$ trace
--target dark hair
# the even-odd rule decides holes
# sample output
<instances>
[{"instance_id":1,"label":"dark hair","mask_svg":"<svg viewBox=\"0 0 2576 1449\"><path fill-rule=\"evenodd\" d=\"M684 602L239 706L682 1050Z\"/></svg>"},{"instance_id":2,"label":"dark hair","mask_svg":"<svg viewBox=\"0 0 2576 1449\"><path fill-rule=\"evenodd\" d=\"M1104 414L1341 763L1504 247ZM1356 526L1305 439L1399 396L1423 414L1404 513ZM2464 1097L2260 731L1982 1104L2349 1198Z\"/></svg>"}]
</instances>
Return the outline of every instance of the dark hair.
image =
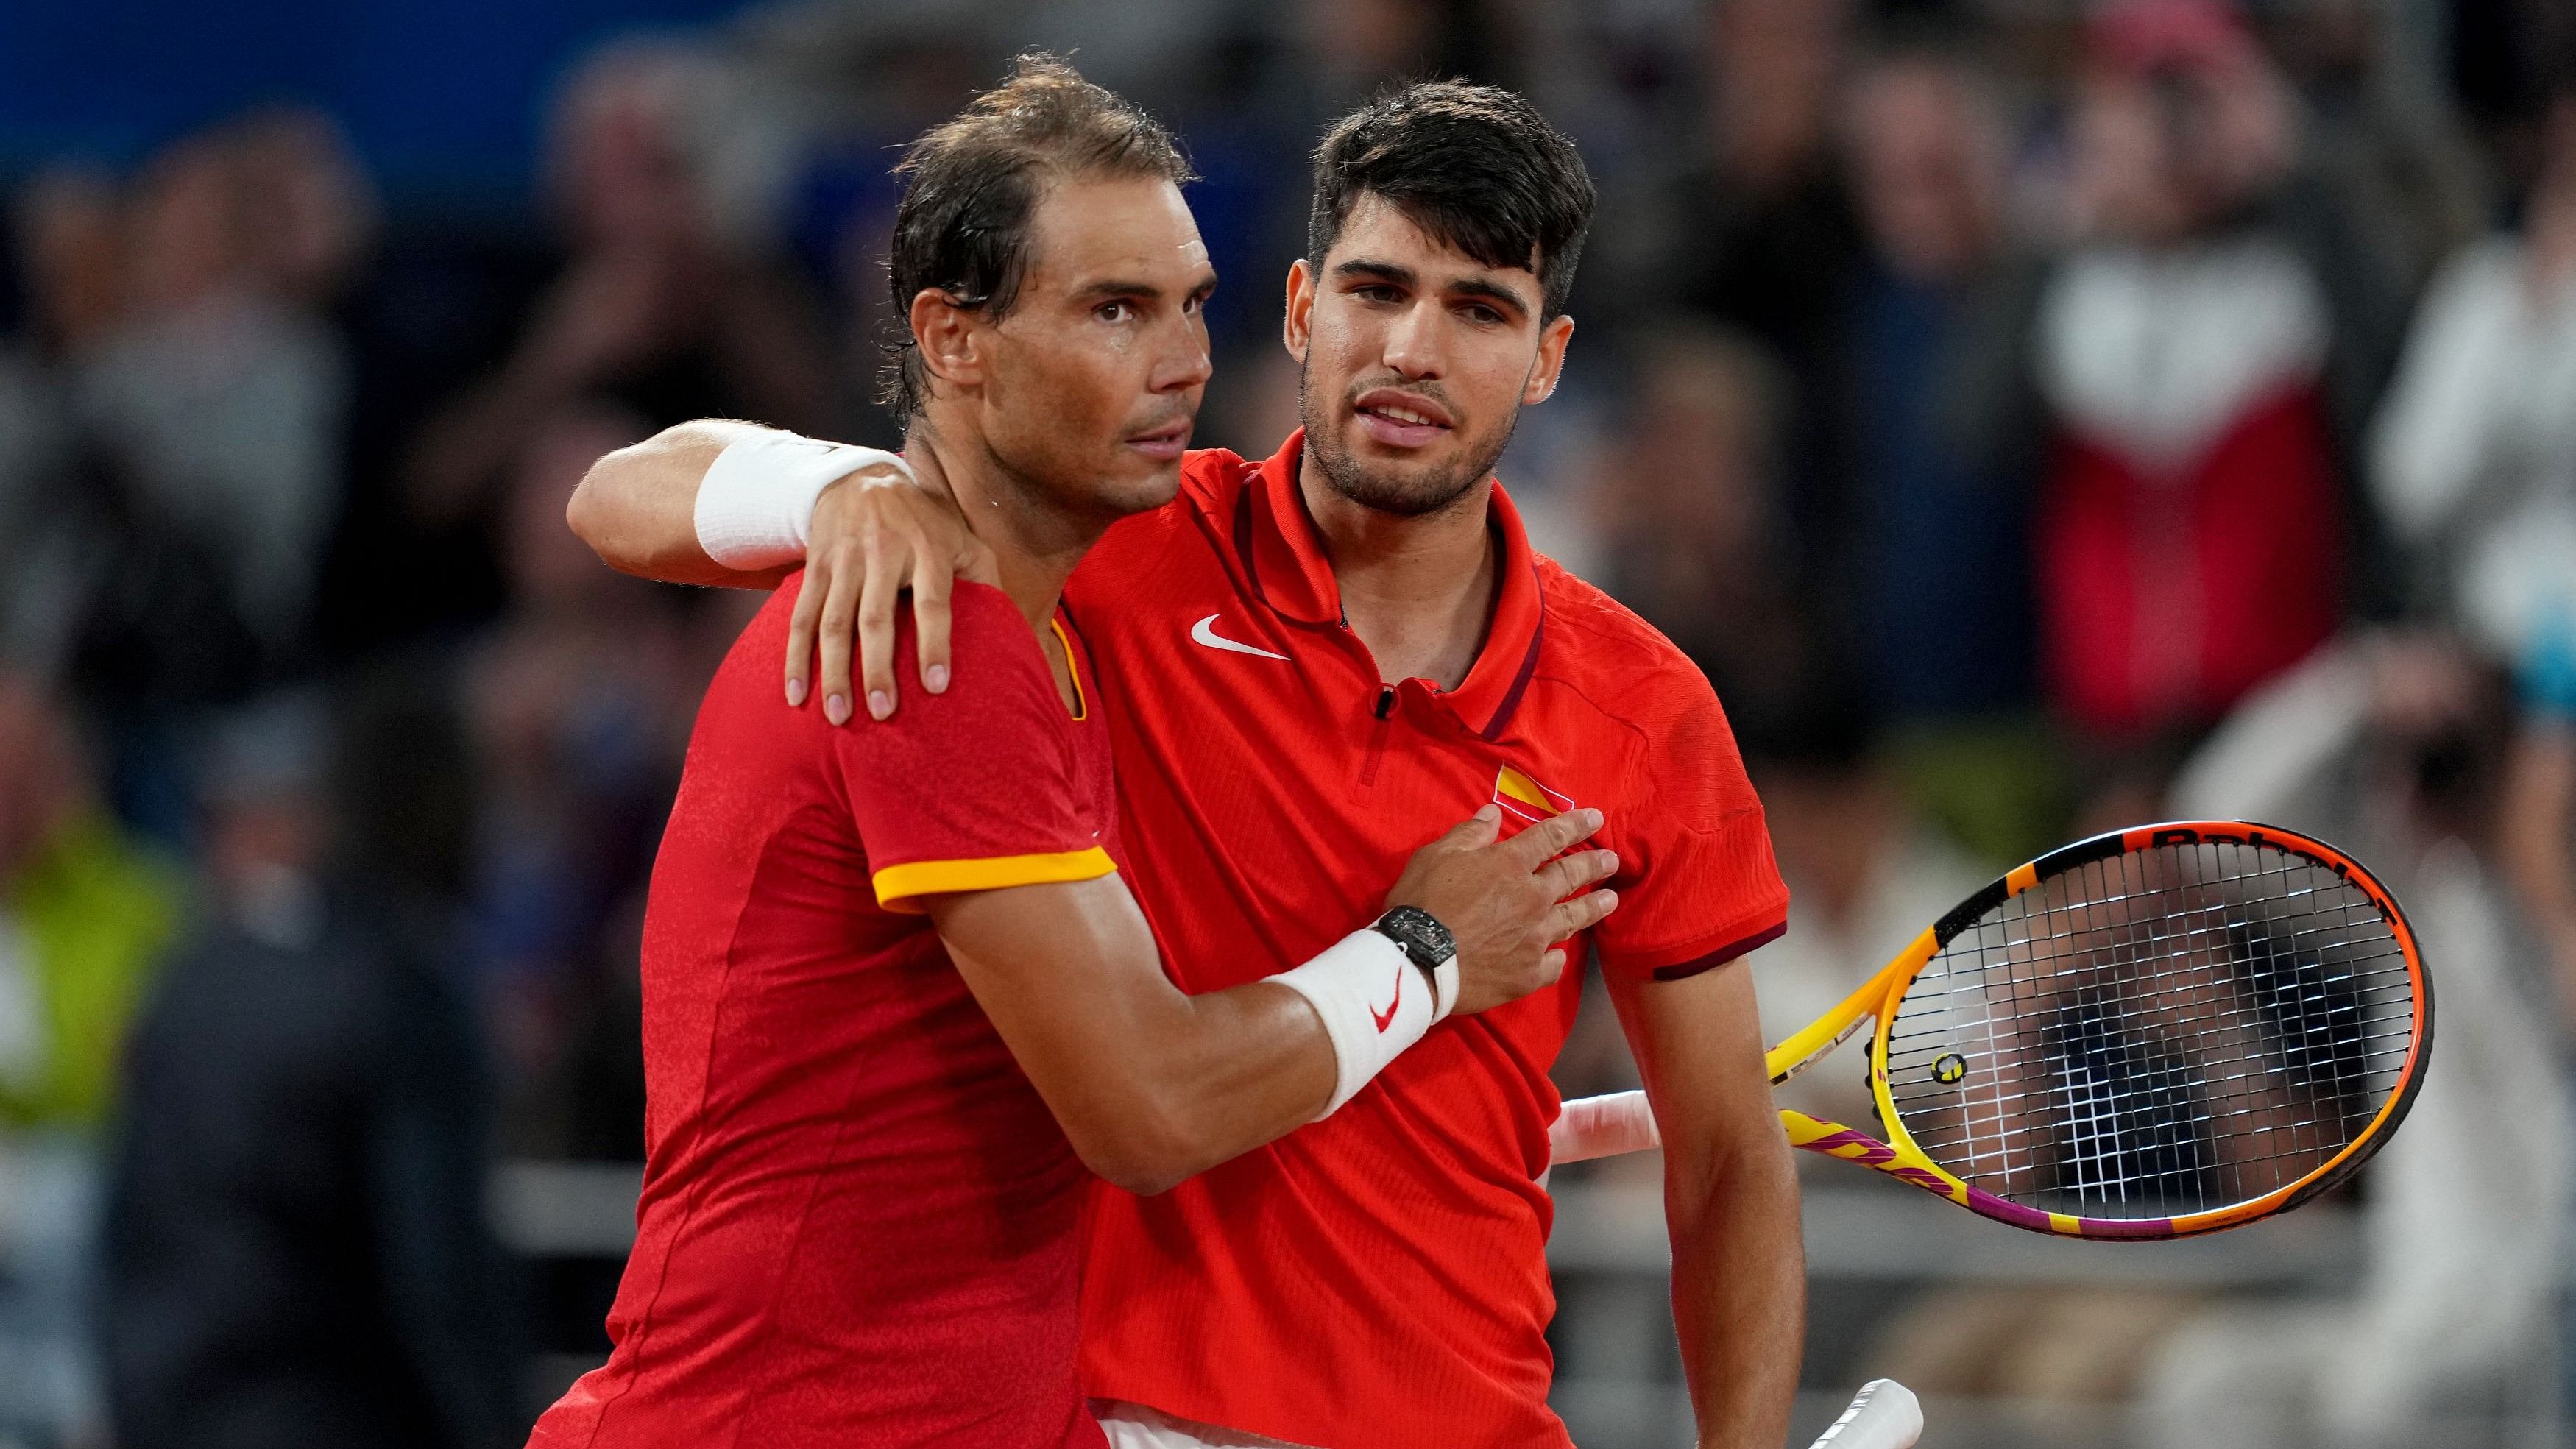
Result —
<instances>
[{"instance_id":1,"label":"dark hair","mask_svg":"<svg viewBox=\"0 0 2576 1449\"><path fill-rule=\"evenodd\" d=\"M1032 219L1045 183L1081 175L1160 177L1178 184L1194 179L1174 138L1144 110L1081 77L1071 66L1053 55L1035 51L1018 57L1008 78L974 98L957 117L927 131L910 146L895 170L907 183L896 214L888 264L894 319L881 400L904 419L920 412L928 392L908 322L913 299L924 288L945 292L956 305L1001 316L1012 306L1027 267Z\"/></svg>"},{"instance_id":2,"label":"dark hair","mask_svg":"<svg viewBox=\"0 0 2576 1449\"><path fill-rule=\"evenodd\" d=\"M1420 82L1381 98L1332 126L1316 153L1306 257L1319 267L1362 194L1379 194L1432 236L1490 267L1535 267L1544 295L1543 318L1563 312L1596 200L1596 189L1576 148L1523 97L1504 89L1458 81Z\"/></svg>"}]
</instances>

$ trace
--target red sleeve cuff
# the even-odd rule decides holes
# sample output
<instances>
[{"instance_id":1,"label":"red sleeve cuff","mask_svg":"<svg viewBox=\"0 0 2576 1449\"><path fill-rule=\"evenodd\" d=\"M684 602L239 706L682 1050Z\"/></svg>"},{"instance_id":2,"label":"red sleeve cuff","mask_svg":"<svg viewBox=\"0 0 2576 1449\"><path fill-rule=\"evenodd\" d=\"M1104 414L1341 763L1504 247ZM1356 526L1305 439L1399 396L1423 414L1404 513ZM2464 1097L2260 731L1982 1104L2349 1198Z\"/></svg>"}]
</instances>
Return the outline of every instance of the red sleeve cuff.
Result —
<instances>
[{"instance_id":1,"label":"red sleeve cuff","mask_svg":"<svg viewBox=\"0 0 2576 1449\"><path fill-rule=\"evenodd\" d=\"M1782 936L1788 927L1785 915L1760 928L1707 948L1684 947L1675 952L1646 954L1641 958L1603 956L1604 965L1625 974L1661 982L1679 981L1708 971L1746 954Z\"/></svg>"}]
</instances>

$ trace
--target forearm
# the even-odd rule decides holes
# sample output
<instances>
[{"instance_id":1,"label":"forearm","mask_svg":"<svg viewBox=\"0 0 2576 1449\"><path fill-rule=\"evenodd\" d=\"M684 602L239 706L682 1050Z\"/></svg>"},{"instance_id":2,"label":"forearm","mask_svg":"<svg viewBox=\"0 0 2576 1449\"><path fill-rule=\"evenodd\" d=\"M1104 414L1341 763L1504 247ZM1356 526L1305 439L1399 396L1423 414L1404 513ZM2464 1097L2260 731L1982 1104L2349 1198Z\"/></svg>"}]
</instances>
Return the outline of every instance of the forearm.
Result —
<instances>
[{"instance_id":1,"label":"forearm","mask_svg":"<svg viewBox=\"0 0 2576 1449\"><path fill-rule=\"evenodd\" d=\"M1785 1136L1771 1129L1761 1139L1734 1144L1733 1150L1696 1161L1677 1151L1667 1157L1666 1207L1674 1258L1672 1297L1678 1333L1702 1449L1774 1449L1784 1443L1803 1351L1805 1278L1797 1180Z\"/></svg>"},{"instance_id":2,"label":"forearm","mask_svg":"<svg viewBox=\"0 0 2576 1449\"><path fill-rule=\"evenodd\" d=\"M709 557L696 532L695 513L700 485L724 447L754 428L752 424L702 419L673 426L644 441L604 455L583 478L567 508L567 524L609 565L625 573L667 582L746 588L770 588L787 572L787 568L747 571L728 568Z\"/></svg>"},{"instance_id":3,"label":"forearm","mask_svg":"<svg viewBox=\"0 0 2576 1449\"><path fill-rule=\"evenodd\" d=\"M1791 1151L1773 1108L1749 970L1739 961L1677 982L1648 984L1616 972L1605 973L1666 1141L1666 1213L1674 1260L1672 1298L1683 1360L1703 1449L1776 1449L1784 1441L1803 1349L1805 1281L1798 1190Z\"/></svg>"},{"instance_id":4,"label":"forearm","mask_svg":"<svg viewBox=\"0 0 2576 1449\"><path fill-rule=\"evenodd\" d=\"M1127 1131L1136 1158L1130 1165L1137 1190L1153 1193L1295 1130L1319 1116L1336 1090L1336 1052L1316 1012L1300 994L1266 980L1195 997L1172 991L1157 1024L1141 1030L1139 1069L1125 1086Z\"/></svg>"},{"instance_id":5,"label":"forearm","mask_svg":"<svg viewBox=\"0 0 2576 1449\"><path fill-rule=\"evenodd\" d=\"M1082 1159L1101 1176L1133 1191L1152 1194L1319 1117L1342 1088L1344 1067L1333 1033L1307 995L1276 977L1196 997L1179 991L1165 975L1152 936L1120 879L1112 877L933 898L926 903L959 970ZM1370 965L1415 970L1388 941L1372 937L1388 958L1370 957ZM1422 1016L1427 992L1417 980L1406 983ZM1420 1035L1418 1018L1407 1036L1391 1030L1389 1045Z\"/></svg>"}]
</instances>

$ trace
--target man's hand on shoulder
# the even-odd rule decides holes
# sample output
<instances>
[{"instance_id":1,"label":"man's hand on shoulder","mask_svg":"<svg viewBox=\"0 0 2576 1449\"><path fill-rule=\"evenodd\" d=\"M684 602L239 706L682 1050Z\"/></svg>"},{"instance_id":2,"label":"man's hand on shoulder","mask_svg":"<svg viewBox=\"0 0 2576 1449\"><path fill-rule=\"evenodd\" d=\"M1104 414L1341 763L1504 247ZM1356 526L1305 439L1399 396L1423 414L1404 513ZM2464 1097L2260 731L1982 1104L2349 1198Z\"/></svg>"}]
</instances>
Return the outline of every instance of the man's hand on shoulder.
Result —
<instances>
[{"instance_id":1,"label":"man's hand on shoulder","mask_svg":"<svg viewBox=\"0 0 2576 1449\"><path fill-rule=\"evenodd\" d=\"M869 715L880 721L894 713L898 697L894 659L898 595L912 592L920 681L931 694L945 691L950 666L951 588L957 578L997 585L1000 579L994 552L968 530L932 450L917 447L906 454L914 479L888 464L864 468L826 489L816 502L809 535L805 583L791 618L784 672L787 701L795 708L819 692L827 718L837 726L852 718L852 640L857 642Z\"/></svg>"}]
</instances>

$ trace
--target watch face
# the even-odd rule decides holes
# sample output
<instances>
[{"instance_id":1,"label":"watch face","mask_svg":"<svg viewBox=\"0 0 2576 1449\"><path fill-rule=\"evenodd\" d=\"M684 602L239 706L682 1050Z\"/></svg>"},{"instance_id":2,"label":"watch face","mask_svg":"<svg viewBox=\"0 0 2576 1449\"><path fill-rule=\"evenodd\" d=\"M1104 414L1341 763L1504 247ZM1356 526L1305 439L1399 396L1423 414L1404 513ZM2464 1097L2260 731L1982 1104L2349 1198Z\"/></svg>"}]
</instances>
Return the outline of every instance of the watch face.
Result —
<instances>
[{"instance_id":1,"label":"watch face","mask_svg":"<svg viewBox=\"0 0 2576 1449\"><path fill-rule=\"evenodd\" d=\"M1436 967L1455 956L1454 939L1449 931L1426 911L1414 906L1399 906L1389 911L1379 922L1380 929L1397 941L1417 963L1429 967Z\"/></svg>"}]
</instances>

